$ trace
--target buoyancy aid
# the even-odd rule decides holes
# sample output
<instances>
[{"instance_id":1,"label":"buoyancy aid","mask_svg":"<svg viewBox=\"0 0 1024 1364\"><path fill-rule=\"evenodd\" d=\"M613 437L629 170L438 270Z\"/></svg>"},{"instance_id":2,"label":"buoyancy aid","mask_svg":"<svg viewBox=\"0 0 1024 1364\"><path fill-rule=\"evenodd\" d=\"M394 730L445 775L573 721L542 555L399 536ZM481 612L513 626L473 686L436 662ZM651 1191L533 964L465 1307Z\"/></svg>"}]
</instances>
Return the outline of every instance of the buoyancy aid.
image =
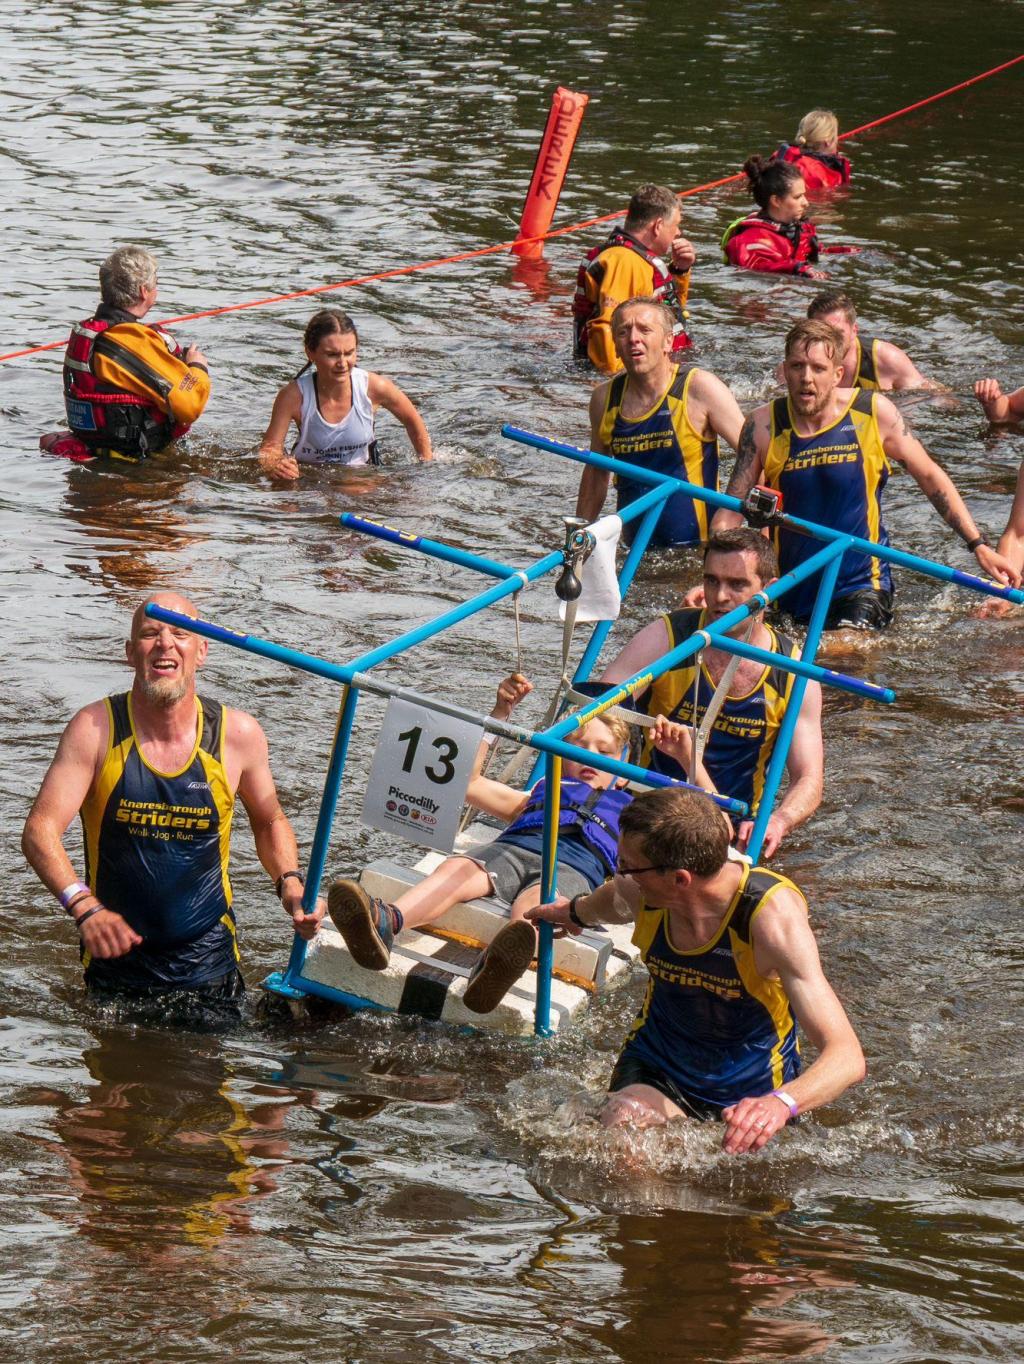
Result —
<instances>
[{"instance_id":1,"label":"buoyancy aid","mask_svg":"<svg viewBox=\"0 0 1024 1364\"><path fill-rule=\"evenodd\" d=\"M65 354L63 374L67 420L73 434L92 450L103 450L135 461L158 451L190 428L191 421L175 421L171 414L177 401L191 407L189 397L195 389L196 416L205 403L210 385L204 369L197 365L181 374L181 349L166 333L122 311L102 304L95 317L74 325ZM165 361L174 357L173 370L169 370ZM135 391L122 386L127 378Z\"/></svg>"},{"instance_id":2,"label":"buoyancy aid","mask_svg":"<svg viewBox=\"0 0 1024 1364\"><path fill-rule=\"evenodd\" d=\"M588 251L579 267L576 288L572 304L574 336L574 354L579 358L588 358L588 328L590 321L599 310L600 284L604 270L599 258L608 249L618 246L634 251L644 259L651 268L653 277L651 295L668 306L676 320L673 339L673 352L692 347L692 342L685 329L684 313L674 277L669 272L663 259L652 252L623 228L613 232L606 241ZM591 293L587 289L588 277L591 282Z\"/></svg>"},{"instance_id":3,"label":"buoyancy aid","mask_svg":"<svg viewBox=\"0 0 1024 1364\"><path fill-rule=\"evenodd\" d=\"M578 834L587 846L597 857L609 877L614 874L618 843L619 822L622 812L631 802L633 796L627 791L614 788L603 789L595 788L582 781L569 779L562 781L559 820L560 836L571 831ZM542 829L544 822L544 793L545 783L542 779L532 790L529 801L520 814L504 831L505 835Z\"/></svg>"},{"instance_id":4,"label":"buoyancy aid","mask_svg":"<svg viewBox=\"0 0 1024 1364\"><path fill-rule=\"evenodd\" d=\"M797 165L804 177L807 190L835 188L850 183L851 175L851 164L849 158L839 153L821 153L796 145L783 142L775 153L772 159Z\"/></svg>"},{"instance_id":5,"label":"buoyancy aid","mask_svg":"<svg viewBox=\"0 0 1024 1364\"><path fill-rule=\"evenodd\" d=\"M798 274L804 274L818 261L820 248L814 223L808 219L782 224L758 214L737 219L728 225L721 239L721 246L726 262L744 268ZM774 243L777 253L777 263L768 260L756 261L749 257L749 248L758 238L763 242L767 239Z\"/></svg>"}]
</instances>

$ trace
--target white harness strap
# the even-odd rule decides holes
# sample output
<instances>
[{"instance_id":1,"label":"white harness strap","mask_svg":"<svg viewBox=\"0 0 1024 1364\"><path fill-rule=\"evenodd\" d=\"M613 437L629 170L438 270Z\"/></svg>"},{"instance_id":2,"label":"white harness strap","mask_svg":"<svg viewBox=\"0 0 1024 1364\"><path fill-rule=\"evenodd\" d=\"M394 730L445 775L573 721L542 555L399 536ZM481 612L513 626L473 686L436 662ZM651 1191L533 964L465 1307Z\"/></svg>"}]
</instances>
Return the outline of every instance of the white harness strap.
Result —
<instances>
[{"instance_id":1,"label":"white harness strap","mask_svg":"<svg viewBox=\"0 0 1024 1364\"><path fill-rule=\"evenodd\" d=\"M699 631L706 643L696 657L693 688L692 713L693 717L692 726L693 731L691 763L687 781L695 785L695 772L702 759L711 730L727 698L741 660L739 654L732 655L710 701L704 716L698 726L697 709L700 675L705 648L713 644L712 637L705 631ZM743 642L748 642L753 632L755 617L751 614Z\"/></svg>"}]
</instances>

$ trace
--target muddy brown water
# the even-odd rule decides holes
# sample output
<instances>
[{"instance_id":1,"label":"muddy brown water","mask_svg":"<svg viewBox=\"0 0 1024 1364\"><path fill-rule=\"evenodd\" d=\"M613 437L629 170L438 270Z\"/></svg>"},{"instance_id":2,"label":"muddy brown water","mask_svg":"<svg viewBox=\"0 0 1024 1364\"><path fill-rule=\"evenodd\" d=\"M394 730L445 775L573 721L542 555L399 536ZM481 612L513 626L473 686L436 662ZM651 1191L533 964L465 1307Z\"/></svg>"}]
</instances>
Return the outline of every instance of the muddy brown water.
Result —
<instances>
[{"instance_id":1,"label":"muddy brown water","mask_svg":"<svg viewBox=\"0 0 1024 1364\"><path fill-rule=\"evenodd\" d=\"M574 496L575 469L501 440L502 421L581 441L589 381L567 361L568 303L585 234L557 241L531 271L499 255L324 296L358 318L364 363L395 377L422 406L441 457L416 467L394 422L380 422L388 465L377 474L312 474L285 490L258 477L252 455L276 390L299 366L301 328L317 300L284 303L182 327L209 353L216 387L207 415L176 455L136 468L75 468L35 453L36 437L60 421L59 352L0 365L5 471L0 503L7 704L0 710L6 894L0 1177L4 1209L1 1348L10 1360L665 1360L965 1361L1022 1358L1021 1067L1022 617L982 618L962 595L902 574L897 627L835 654L842 665L899 692L890 710L829 697L826 802L779 862L807 890L827 967L863 1038L871 1072L865 1084L751 1161L726 1160L710 1127L613 1137L590 1118L641 991L641 977L599 1003L572 1036L544 1044L474 1036L403 1017L315 1017L300 1025L256 1007L231 1035L120 1022L83 999L69 926L23 865L17 834L62 726L77 706L125 683L120 651L128 613L146 590L173 584L217 621L344 660L474 591L466 573L343 533L335 518L347 507L517 563L551 546ZM560 82L592 94L557 222L611 212L645 178L683 187L715 178L785 135L819 102L852 127L996 64L1020 49L1021 5L758 3L554 3L343 6L322 2L20 5L3 0L4 351L54 339L92 308L96 265L113 243L141 239L161 256L161 312L169 316L443 256L512 236L552 88ZM854 187L817 213L826 233L865 249L828 267L859 301L866 329L898 341L963 400L908 406L915 430L953 473L982 523L1000 529L1024 446L1020 431L989 432L967 392L981 373L1023 382L1020 74L1007 73L857 140ZM700 251L691 315L700 355L750 405L768 393L783 331L807 301L805 285L736 275L718 261L716 238L747 202L733 187L686 202L685 225ZM285 803L308 849L337 700L331 686L220 648L210 654L206 685L264 722ZM474 621L384 671L486 708L496 678L513 663L509 615ZM286 961L288 936L240 821L233 857L245 970L252 985ZM329 871L347 871L394 846L355 814L382 706L366 701L342 800ZM887 500L894 541L923 554L970 564L908 478L895 476ZM684 554L646 564L615 640L669 605L694 566ZM523 635L535 676L552 677L559 649L550 593L527 599Z\"/></svg>"}]
</instances>

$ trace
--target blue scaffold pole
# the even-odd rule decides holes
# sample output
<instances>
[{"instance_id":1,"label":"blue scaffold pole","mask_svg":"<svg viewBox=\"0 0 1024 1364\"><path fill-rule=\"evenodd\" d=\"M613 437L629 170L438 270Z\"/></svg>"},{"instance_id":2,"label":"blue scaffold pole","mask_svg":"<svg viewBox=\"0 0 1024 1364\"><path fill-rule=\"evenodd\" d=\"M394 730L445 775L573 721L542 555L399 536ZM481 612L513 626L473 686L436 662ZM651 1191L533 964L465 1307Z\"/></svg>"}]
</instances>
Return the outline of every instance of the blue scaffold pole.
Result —
<instances>
[{"instance_id":1,"label":"blue scaffold pole","mask_svg":"<svg viewBox=\"0 0 1024 1364\"><path fill-rule=\"evenodd\" d=\"M330 757L329 765L310 853L303 895L303 906L307 914L314 909L321 888L342 779L359 696L357 688L348 685L344 691ZM301 973L307 949L306 941L295 933L283 984L294 989L294 979Z\"/></svg>"},{"instance_id":2,"label":"blue scaffold pole","mask_svg":"<svg viewBox=\"0 0 1024 1364\"><path fill-rule=\"evenodd\" d=\"M757 593L748 601L714 622L715 633L721 636L756 612L762 610L797 583L817 572L843 555L845 543L826 545L802 564ZM712 638L706 630L693 635L631 678L609 686L616 688L624 698L642 690L654 680L699 653ZM614 702L607 695L589 703L573 714L565 717L546 732L549 739L563 739L573 731L579 729ZM778 656L779 666L791 661Z\"/></svg>"},{"instance_id":3,"label":"blue scaffold pole","mask_svg":"<svg viewBox=\"0 0 1024 1364\"><path fill-rule=\"evenodd\" d=\"M767 825L771 817L788 758L808 681L807 676L798 674L795 678L766 774L761 798L756 811L753 827L746 851L756 866L760 857ZM842 542L837 542L838 552L823 570L801 655L802 660L812 661L818 648L837 579L844 548Z\"/></svg>"},{"instance_id":4,"label":"blue scaffold pole","mask_svg":"<svg viewBox=\"0 0 1024 1364\"><path fill-rule=\"evenodd\" d=\"M849 540L849 549L907 568L938 580L947 582L1024 606L1024 591L997 584L979 576L882 544L852 536L782 512L772 523L826 542ZM501 428L503 436L530 447L558 454L580 463L589 464L625 476L634 481L647 483L667 478L638 466L542 436L506 424ZM706 489L679 479L669 480L671 491L681 491L710 505L744 514L743 503L736 497Z\"/></svg>"},{"instance_id":5,"label":"blue scaffold pole","mask_svg":"<svg viewBox=\"0 0 1024 1364\"><path fill-rule=\"evenodd\" d=\"M339 515L339 522L345 527L387 542L418 551L430 557L462 566L499 579L514 577L518 570L510 566L420 535L402 531L377 521L346 512Z\"/></svg>"},{"instance_id":6,"label":"blue scaffold pole","mask_svg":"<svg viewBox=\"0 0 1024 1364\"><path fill-rule=\"evenodd\" d=\"M726 635L713 624L704 627L702 633L708 635L715 647L769 667L778 667L806 680L814 680L842 691L884 704L892 704L896 698L895 690L866 682L861 679L806 661L806 649L799 660L754 646Z\"/></svg>"},{"instance_id":7,"label":"blue scaffold pole","mask_svg":"<svg viewBox=\"0 0 1024 1364\"><path fill-rule=\"evenodd\" d=\"M541 903L550 903L557 893L557 846L561 801L561 757L548 753L545 762L545 803L544 810ZM550 1022L554 929L550 923L539 923L538 928L538 947L534 1031L536 1035L547 1036L551 1034Z\"/></svg>"}]
</instances>

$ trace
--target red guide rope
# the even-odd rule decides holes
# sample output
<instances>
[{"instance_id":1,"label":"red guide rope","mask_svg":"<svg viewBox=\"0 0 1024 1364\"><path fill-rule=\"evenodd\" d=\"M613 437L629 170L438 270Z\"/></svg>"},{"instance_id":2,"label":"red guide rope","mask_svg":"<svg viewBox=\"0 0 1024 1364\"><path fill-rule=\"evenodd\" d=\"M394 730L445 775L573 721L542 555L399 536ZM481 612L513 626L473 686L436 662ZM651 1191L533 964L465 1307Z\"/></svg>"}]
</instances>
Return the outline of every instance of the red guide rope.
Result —
<instances>
[{"instance_id":1,"label":"red guide rope","mask_svg":"<svg viewBox=\"0 0 1024 1364\"><path fill-rule=\"evenodd\" d=\"M527 241L545 241L603 224L624 216L625 210L620 211L560 228L537 237L503 242L489 246L329 284L321 284L306 289L233 304L164 320L160 324L168 326L330 292L394 278L506 251ZM848 139L885 124L1009 69L1024 60L1024 52L999 65L955 85L842 134L840 140ZM738 172L677 193L681 200L742 179L744 173ZM68 343L65 339L0 355L0 363L64 347Z\"/></svg>"}]
</instances>

